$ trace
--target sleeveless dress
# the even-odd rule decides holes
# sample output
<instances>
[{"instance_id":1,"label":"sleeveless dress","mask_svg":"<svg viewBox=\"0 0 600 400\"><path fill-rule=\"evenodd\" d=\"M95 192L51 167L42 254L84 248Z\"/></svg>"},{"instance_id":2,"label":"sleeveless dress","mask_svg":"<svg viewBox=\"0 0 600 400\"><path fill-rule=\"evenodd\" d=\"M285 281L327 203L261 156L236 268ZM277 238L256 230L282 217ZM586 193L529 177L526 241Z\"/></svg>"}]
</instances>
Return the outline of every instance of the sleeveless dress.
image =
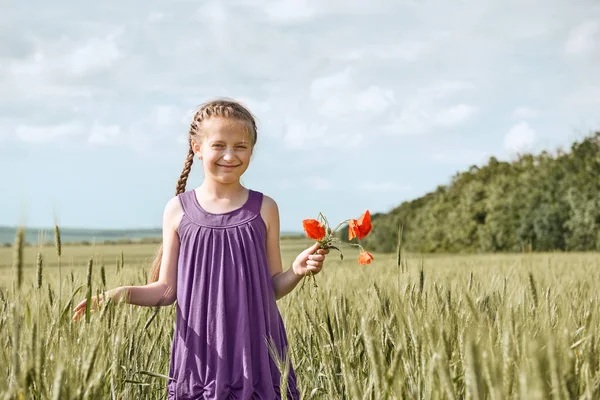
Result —
<instances>
[{"instance_id":1,"label":"sleeveless dress","mask_svg":"<svg viewBox=\"0 0 600 400\"><path fill-rule=\"evenodd\" d=\"M280 384L281 374L269 351L268 340L276 345L280 359L283 359L288 343L285 328L277 306L266 254L266 226L260 214L263 194L250 189L248 199L242 207L227 213L214 214L202 209L194 193L193 189L179 195L184 214L179 226L180 250L178 263L176 320L172 348L169 375L172 379L167 384L168 400L224 399L281 399ZM290 364L287 399L299 399L294 370Z\"/></svg>"}]
</instances>

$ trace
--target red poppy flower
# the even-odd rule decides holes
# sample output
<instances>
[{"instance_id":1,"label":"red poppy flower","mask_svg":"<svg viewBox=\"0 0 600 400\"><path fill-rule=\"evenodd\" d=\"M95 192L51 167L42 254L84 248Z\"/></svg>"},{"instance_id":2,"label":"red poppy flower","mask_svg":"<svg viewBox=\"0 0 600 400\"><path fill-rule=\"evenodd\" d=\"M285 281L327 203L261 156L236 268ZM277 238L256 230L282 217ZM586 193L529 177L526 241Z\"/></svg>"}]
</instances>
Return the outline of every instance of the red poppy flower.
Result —
<instances>
[{"instance_id":1,"label":"red poppy flower","mask_svg":"<svg viewBox=\"0 0 600 400\"><path fill-rule=\"evenodd\" d=\"M324 225L320 222L314 219L307 219L303 221L303 227L309 238L317 240L322 240L325 236L325 229Z\"/></svg>"},{"instance_id":2,"label":"red poppy flower","mask_svg":"<svg viewBox=\"0 0 600 400\"><path fill-rule=\"evenodd\" d=\"M352 219L349 221L348 228L348 240L352 240L356 236L359 240L365 237L371 231L372 227L370 215L370 212L367 210L358 220Z\"/></svg>"},{"instance_id":3,"label":"red poppy flower","mask_svg":"<svg viewBox=\"0 0 600 400\"><path fill-rule=\"evenodd\" d=\"M368 264L372 263L371 262L374 258L371 253L365 251L361 251L361 252L358 259L358 263L362 265Z\"/></svg>"}]
</instances>

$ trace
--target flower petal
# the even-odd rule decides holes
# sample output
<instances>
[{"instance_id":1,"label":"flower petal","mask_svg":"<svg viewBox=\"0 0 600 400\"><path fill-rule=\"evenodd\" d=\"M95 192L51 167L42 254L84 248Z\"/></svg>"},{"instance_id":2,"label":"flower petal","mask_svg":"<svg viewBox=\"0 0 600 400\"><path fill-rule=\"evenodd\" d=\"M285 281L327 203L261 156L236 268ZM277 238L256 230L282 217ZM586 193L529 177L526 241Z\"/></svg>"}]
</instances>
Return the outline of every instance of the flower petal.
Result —
<instances>
[{"instance_id":1,"label":"flower petal","mask_svg":"<svg viewBox=\"0 0 600 400\"><path fill-rule=\"evenodd\" d=\"M374 258L371 253L365 251L361 251L361 252L358 259L358 263L361 265L370 264L371 262Z\"/></svg>"},{"instance_id":2,"label":"flower petal","mask_svg":"<svg viewBox=\"0 0 600 400\"><path fill-rule=\"evenodd\" d=\"M325 236L325 229L324 225L320 222L314 219L304 219L303 222L303 226L306 233L309 238L317 240L322 240Z\"/></svg>"},{"instance_id":3,"label":"flower petal","mask_svg":"<svg viewBox=\"0 0 600 400\"><path fill-rule=\"evenodd\" d=\"M372 229L371 219L369 210L367 210L358 220L358 232L357 237L358 235L359 240L367 236L368 234Z\"/></svg>"},{"instance_id":4,"label":"flower petal","mask_svg":"<svg viewBox=\"0 0 600 400\"><path fill-rule=\"evenodd\" d=\"M349 241L358 236L359 234L359 230L357 220L353 219L351 219L348 224L348 239Z\"/></svg>"}]
</instances>

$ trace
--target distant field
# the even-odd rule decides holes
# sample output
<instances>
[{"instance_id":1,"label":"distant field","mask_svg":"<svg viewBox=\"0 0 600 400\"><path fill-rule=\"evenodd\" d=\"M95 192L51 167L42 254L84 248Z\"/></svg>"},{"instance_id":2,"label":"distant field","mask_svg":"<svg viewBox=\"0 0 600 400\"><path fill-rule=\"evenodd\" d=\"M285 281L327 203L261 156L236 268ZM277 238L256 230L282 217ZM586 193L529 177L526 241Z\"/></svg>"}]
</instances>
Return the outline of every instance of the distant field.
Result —
<instances>
[{"instance_id":1,"label":"distant field","mask_svg":"<svg viewBox=\"0 0 600 400\"><path fill-rule=\"evenodd\" d=\"M159 244L150 243L146 244L96 245L84 246L67 244L62 246L62 266L67 271L72 270L79 272L87 267L89 259L93 258L98 269L103 263L108 271L115 268L122 252L125 265L127 269L135 270L149 268ZM25 275L35 273L36 259L38 252L42 254L46 273L54 273L58 263L55 246L48 245L43 247L31 246L24 248L24 261ZM304 239L293 239L289 240L283 240L281 245L283 255L291 257L291 253L298 252L311 245L311 241ZM0 271L11 268L13 261L13 247L0 247ZM0 286L13 278L10 274L0 272Z\"/></svg>"},{"instance_id":2,"label":"distant field","mask_svg":"<svg viewBox=\"0 0 600 400\"><path fill-rule=\"evenodd\" d=\"M333 251L317 281L316 291L310 282L278 302L288 333L291 354L303 399L600 399L600 253L431 256L407 255L399 269L394 254L376 254L374 263L366 266L357 266L355 249L347 249L343 263ZM5 339L0 350L0 364L8 366L0 383L0 395L11 398L87 399L164 399L169 360L175 307L166 307L152 320L152 309L123 305L92 314L89 322L71 323L71 308L85 296L87 263L93 257L90 292L94 293L103 286L100 269L104 265L107 286L144 283L156 245L99 245L62 247L62 298L58 299L59 286L57 260L54 247L42 248L44 263L41 288L37 289L35 258L37 249L31 246L24 251L24 280L20 291L13 292L12 249L0 249L0 336ZM306 240L282 240L284 266L288 267L297 253L312 243ZM118 272L116 267L123 251L124 267Z\"/></svg>"},{"instance_id":3,"label":"distant field","mask_svg":"<svg viewBox=\"0 0 600 400\"><path fill-rule=\"evenodd\" d=\"M85 245L102 244L121 244L141 242L156 242L161 240L162 232L161 228L151 229L118 229L114 230L102 229L93 229L61 228L60 233L62 243L81 244ZM39 243L54 243L54 230L47 228L40 229L32 228L26 228L25 233L25 242L30 245L35 245ZM6 247L11 246L14 242L16 234L16 228L0 226L0 247ZM303 236L303 232L281 232L283 238Z\"/></svg>"}]
</instances>

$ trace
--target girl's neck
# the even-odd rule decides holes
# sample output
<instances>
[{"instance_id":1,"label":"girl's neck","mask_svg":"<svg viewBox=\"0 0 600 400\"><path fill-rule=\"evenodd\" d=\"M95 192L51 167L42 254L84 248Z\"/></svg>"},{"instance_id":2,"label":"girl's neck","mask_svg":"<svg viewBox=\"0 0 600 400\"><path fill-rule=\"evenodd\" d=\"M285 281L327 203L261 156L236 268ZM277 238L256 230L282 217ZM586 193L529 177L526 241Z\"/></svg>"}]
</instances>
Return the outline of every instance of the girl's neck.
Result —
<instances>
[{"instance_id":1,"label":"girl's neck","mask_svg":"<svg viewBox=\"0 0 600 400\"><path fill-rule=\"evenodd\" d=\"M239 197L246 189L239 181L234 183L229 184L225 184L209 181L211 180L205 180L198 188L197 190L204 195L216 199L234 199Z\"/></svg>"}]
</instances>

